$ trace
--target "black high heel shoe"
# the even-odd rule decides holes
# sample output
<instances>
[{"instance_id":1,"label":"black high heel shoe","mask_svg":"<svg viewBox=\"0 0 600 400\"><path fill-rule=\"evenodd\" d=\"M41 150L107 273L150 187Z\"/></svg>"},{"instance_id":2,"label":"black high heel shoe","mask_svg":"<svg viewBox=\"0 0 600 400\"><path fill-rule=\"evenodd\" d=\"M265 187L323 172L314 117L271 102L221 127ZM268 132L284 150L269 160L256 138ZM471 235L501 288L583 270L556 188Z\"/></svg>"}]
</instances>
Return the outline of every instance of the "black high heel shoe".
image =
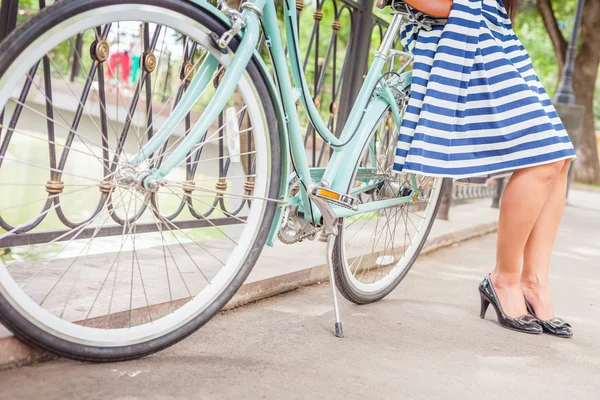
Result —
<instances>
[{"instance_id":1,"label":"black high heel shoe","mask_svg":"<svg viewBox=\"0 0 600 400\"><path fill-rule=\"evenodd\" d=\"M513 318L506 315L503 310L492 283L490 274L482 282L479 287L479 290L481 298L481 309L480 318L484 319L488 307L491 303L496 311L498 322L502 327L520 332L532 334L540 334L543 332L543 328L534 316L527 314L517 318Z\"/></svg>"},{"instance_id":2,"label":"black high heel shoe","mask_svg":"<svg viewBox=\"0 0 600 400\"><path fill-rule=\"evenodd\" d=\"M544 332L558 337L565 338L571 338L573 335L572 326L560 318L556 317L550 320L542 320L537 317L530 303L526 300L525 300L528 311L533 316L538 320L542 327Z\"/></svg>"}]
</instances>

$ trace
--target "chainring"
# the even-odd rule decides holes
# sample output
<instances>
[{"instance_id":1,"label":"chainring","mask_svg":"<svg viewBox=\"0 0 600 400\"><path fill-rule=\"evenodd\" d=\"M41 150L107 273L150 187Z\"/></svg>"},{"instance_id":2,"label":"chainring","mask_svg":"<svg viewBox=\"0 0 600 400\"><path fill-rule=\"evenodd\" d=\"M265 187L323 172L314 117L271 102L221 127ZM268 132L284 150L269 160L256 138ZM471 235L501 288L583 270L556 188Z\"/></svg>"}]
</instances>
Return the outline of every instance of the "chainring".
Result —
<instances>
[{"instance_id":1,"label":"chainring","mask_svg":"<svg viewBox=\"0 0 600 400\"><path fill-rule=\"evenodd\" d=\"M283 218L283 222L279 229L278 238L280 241L286 244L292 244L300 242L306 239L314 240L319 230L310 223L299 217L297 213L297 206L290 206L286 211Z\"/></svg>"}]
</instances>

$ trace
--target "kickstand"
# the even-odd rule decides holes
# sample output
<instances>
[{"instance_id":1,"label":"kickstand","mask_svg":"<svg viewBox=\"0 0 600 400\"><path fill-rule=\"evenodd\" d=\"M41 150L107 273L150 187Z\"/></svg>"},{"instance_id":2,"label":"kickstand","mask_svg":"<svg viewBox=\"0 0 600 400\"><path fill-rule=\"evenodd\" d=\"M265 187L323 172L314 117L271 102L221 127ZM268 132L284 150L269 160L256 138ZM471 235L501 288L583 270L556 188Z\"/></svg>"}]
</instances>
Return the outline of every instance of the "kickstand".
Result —
<instances>
[{"instance_id":1,"label":"kickstand","mask_svg":"<svg viewBox=\"0 0 600 400\"><path fill-rule=\"evenodd\" d=\"M327 260L329 269L330 285L332 289L336 323L335 321L335 336L339 338L343 338L343 332L337 295L337 291L335 281L333 262L332 260L334 243L336 238L337 237L332 234L328 236L327 255Z\"/></svg>"}]
</instances>

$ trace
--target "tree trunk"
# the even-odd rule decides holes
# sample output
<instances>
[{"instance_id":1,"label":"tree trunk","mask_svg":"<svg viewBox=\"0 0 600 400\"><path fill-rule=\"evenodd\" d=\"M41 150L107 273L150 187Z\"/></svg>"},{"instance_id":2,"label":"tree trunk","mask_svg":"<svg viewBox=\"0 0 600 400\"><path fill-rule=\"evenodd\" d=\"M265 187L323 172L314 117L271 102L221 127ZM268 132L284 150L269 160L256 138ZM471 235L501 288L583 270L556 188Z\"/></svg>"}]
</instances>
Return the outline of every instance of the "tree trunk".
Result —
<instances>
[{"instance_id":1,"label":"tree trunk","mask_svg":"<svg viewBox=\"0 0 600 400\"><path fill-rule=\"evenodd\" d=\"M600 165L595 134L594 111L594 100L595 84L600 64L600 7L600 0L585 0L584 11L577 55L573 82L577 103L585 107L584 119L577 146L578 159L574 166L574 177L576 181L585 183L600 184ZM566 59L567 43L558 26L552 7L552 2L548 0L537 0L537 6L554 47L561 77Z\"/></svg>"},{"instance_id":2,"label":"tree trunk","mask_svg":"<svg viewBox=\"0 0 600 400\"><path fill-rule=\"evenodd\" d=\"M600 164L595 135L594 112L594 102L595 84L598 74L600 63L600 0L586 0L585 4L580 37L580 44L576 62L574 77L574 88L578 104L585 106L584 119L577 146L578 159L574 166L574 179L579 182L596 184L600 184Z\"/></svg>"},{"instance_id":3,"label":"tree trunk","mask_svg":"<svg viewBox=\"0 0 600 400\"><path fill-rule=\"evenodd\" d=\"M566 60L565 61L568 43L564 37L558 25L550 0L537 0L537 7L542 19L545 27L554 46L556 59L559 67L559 77L562 75Z\"/></svg>"}]
</instances>

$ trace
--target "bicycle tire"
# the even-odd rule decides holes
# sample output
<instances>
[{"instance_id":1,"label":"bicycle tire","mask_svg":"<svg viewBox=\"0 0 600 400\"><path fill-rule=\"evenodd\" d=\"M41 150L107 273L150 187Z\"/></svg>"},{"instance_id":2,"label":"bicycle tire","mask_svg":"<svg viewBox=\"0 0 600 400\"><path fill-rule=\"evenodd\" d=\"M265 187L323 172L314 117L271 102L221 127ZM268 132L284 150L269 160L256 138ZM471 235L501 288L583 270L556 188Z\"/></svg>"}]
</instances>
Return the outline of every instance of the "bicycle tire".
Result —
<instances>
[{"instance_id":1,"label":"bicycle tire","mask_svg":"<svg viewBox=\"0 0 600 400\"><path fill-rule=\"evenodd\" d=\"M423 227L424 232L411 257L405 261L405 265L397 276L384 286L371 292L368 292L358 287L356 280L351 274L352 265L348 266L348 257L345 253L344 235L346 219L340 220L338 224L338 234L335 239L332 255L332 260L334 268L335 284L342 295L349 301L358 305L362 305L380 301L392 292L406 276L416 261L424 246L435 221L441 202L441 195L438 193L434 204L430 204L429 207L433 207L432 211L429 215L429 219ZM360 165L360 158L355 168L355 177ZM380 119L380 123L385 120L387 110ZM349 194L354 182L353 178L348 189ZM364 151L367 151L370 141L366 142ZM390 150L395 152L395 142L392 142L393 146ZM441 178L438 178L440 183L436 184L441 186ZM372 134L375 135L377 128ZM391 137L397 137L397 134Z\"/></svg>"},{"instance_id":2,"label":"bicycle tire","mask_svg":"<svg viewBox=\"0 0 600 400\"><path fill-rule=\"evenodd\" d=\"M37 346L58 355L82 361L106 362L123 361L143 357L171 346L184 339L199 329L224 307L242 285L254 266L264 246L273 221L276 209L276 203L268 201L265 207L264 216L254 242L237 274L228 285L210 305L188 322L163 336L131 345L108 347L91 346L71 341L47 331L37 323L26 318L3 294L0 287L0 320L13 332L16 337L31 345ZM0 44L0 77L5 74L11 63L39 37L61 22L75 17L80 13L121 4L148 5L175 12L189 17L220 35L228 29L222 22L191 2L176 0L98 0L91 2L87 0L62 0L41 11L19 27ZM274 103L278 101L273 97L255 59L251 61L247 68L247 72L260 96L266 118L268 136L267 141L270 147L270 180L268 184L269 198L278 198L282 172L281 146ZM228 47L235 52L241 41L235 37Z\"/></svg>"}]
</instances>

